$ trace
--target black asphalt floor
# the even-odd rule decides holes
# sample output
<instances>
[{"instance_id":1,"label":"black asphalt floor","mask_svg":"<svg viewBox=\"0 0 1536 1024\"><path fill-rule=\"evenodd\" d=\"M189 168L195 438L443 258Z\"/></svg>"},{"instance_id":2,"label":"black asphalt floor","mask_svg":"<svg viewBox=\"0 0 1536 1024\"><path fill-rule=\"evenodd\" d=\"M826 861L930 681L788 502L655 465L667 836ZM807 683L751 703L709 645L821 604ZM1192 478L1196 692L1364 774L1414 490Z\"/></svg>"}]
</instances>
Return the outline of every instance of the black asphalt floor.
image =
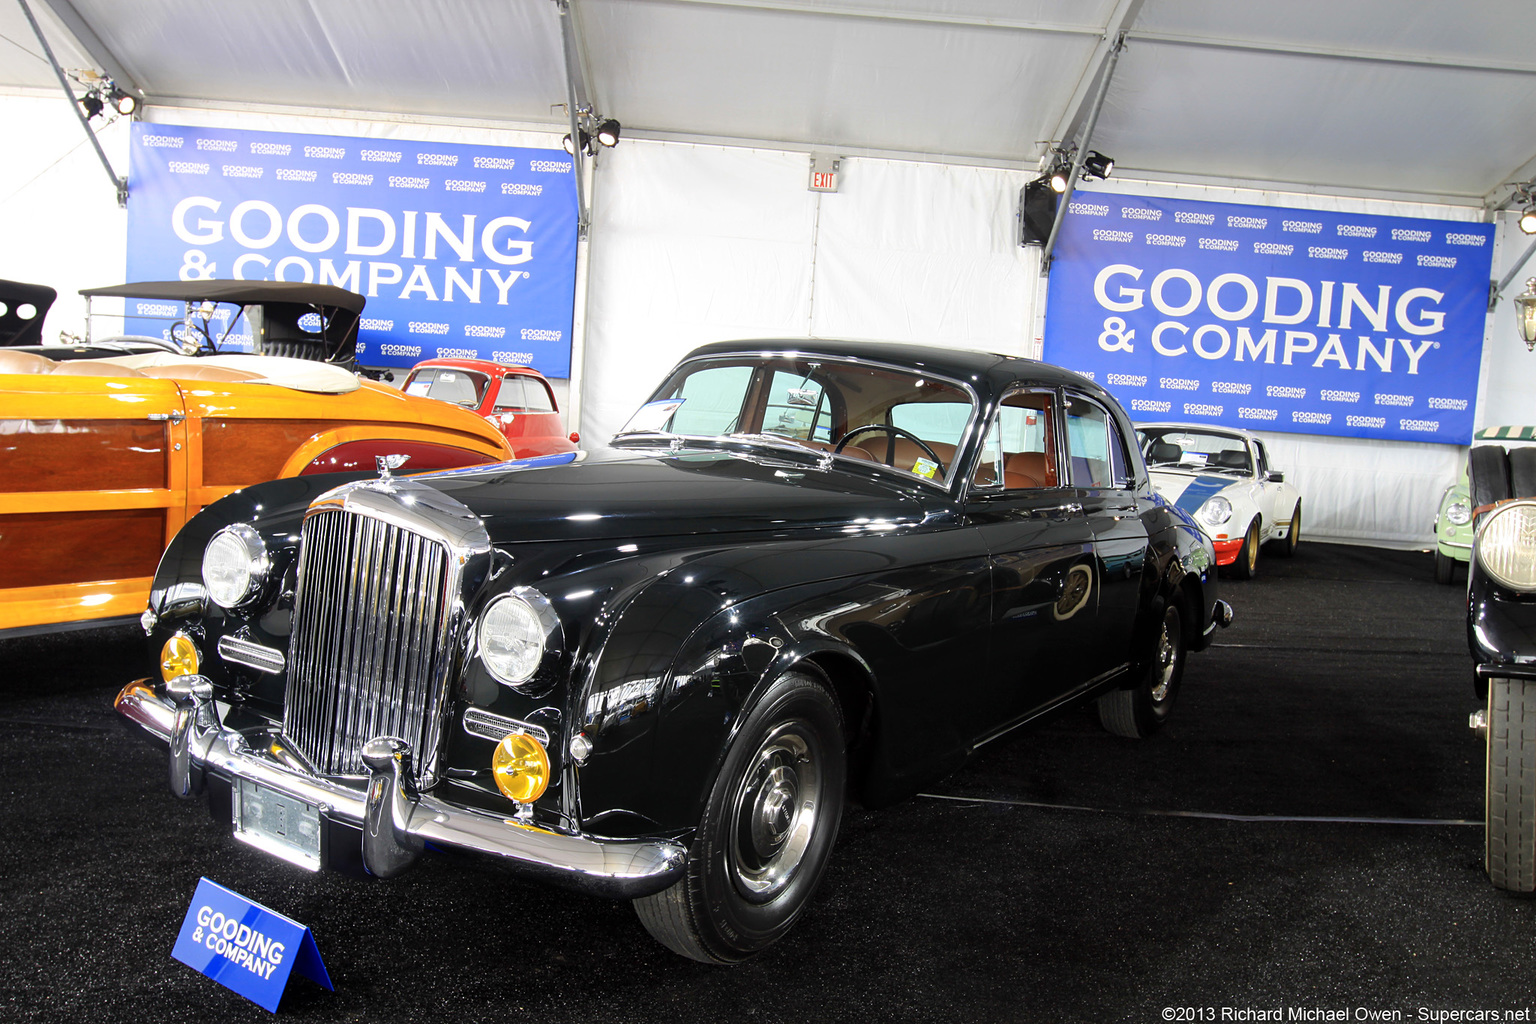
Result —
<instances>
[{"instance_id":1,"label":"black asphalt floor","mask_svg":"<svg viewBox=\"0 0 1536 1024\"><path fill-rule=\"evenodd\" d=\"M278 1012L286 1019L324 1021L774 1022L887 1021L1531 1020L1536 998L1536 903L1494 891L1481 872L1482 749L1465 724L1473 709L1461 587L1436 586L1430 556L1305 542L1294 560L1264 559L1258 579L1224 587L1238 617L1209 652L1192 657L1174 718L1159 737L1138 743L1108 736L1084 710L995 743L928 794L884 810L849 812L827 879L805 918L784 942L742 967L714 968L683 960L651 941L628 906L528 884L478 860L436 858L390 883L304 873L230 840L228 826L168 793L164 753L128 735L109 707L118 686L149 668L134 631L100 631L0 642L0 907L0 1021L254 1022L270 1015L169 957L200 875L310 925L336 985L334 994L296 978Z\"/></svg>"}]
</instances>

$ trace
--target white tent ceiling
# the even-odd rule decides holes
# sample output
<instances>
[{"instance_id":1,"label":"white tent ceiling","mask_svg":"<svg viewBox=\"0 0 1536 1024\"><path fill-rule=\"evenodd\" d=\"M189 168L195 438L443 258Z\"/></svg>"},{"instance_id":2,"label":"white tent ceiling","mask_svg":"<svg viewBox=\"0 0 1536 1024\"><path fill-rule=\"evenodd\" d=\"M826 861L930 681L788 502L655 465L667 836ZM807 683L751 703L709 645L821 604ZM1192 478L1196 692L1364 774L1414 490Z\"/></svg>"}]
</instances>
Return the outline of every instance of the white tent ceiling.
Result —
<instances>
[{"instance_id":1,"label":"white tent ceiling","mask_svg":"<svg viewBox=\"0 0 1536 1024\"><path fill-rule=\"evenodd\" d=\"M1054 140L1069 138L1091 108L1097 79L1120 29L1127 33L1090 146L1116 158L1120 175L1163 180L1217 182L1478 205L1506 198L1502 184L1536 175L1536 63L1528 57L1529 0L1355 0L818 0L571 0L590 99L599 114L619 118L629 135L1034 168ZM183 106L289 107L557 127L568 117L559 7L554 0L28 0L65 68L99 67L155 103ZM58 89L17 0L0 2L0 88Z\"/></svg>"}]
</instances>

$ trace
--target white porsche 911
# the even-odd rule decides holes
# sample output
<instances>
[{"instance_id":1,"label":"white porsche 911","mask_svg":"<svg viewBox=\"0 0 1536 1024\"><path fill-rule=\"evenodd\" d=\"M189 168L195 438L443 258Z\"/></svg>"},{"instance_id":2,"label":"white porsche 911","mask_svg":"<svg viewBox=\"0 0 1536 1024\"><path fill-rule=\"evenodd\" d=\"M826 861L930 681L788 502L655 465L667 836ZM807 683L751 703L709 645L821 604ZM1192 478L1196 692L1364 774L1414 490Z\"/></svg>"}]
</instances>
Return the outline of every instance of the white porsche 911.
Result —
<instances>
[{"instance_id":1,"label":"white porsche 911","mask_svg":"<svg viewBox=\"0 0 1536 1024\"><path fill-rule=\"evenodd\" d=\"M1256 572L1260 545L1272 540L1281 555L1292 556L1299 541L1301 525L1301 498L1295 487L1284 482L1283 474L1271 468L1263 442L1247 431L1213 426L1182 424L1141 424L1136 428L1154 487L1167 501L1190 513L1213 541L1218 565L1228 567L1237 578L1251 578Z\"/></svg>"}]
</instances>

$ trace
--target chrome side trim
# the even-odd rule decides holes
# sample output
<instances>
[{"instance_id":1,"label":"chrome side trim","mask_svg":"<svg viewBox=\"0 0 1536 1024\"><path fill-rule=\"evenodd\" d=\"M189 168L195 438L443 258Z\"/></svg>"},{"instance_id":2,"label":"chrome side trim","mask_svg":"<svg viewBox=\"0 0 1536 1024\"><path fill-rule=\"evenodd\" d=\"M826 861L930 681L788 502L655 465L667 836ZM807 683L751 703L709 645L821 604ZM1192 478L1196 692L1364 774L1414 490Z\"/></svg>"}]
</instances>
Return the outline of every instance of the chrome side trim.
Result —
<instances>
[{"instance_id":1,"label":"chrome side trim","mask_svg":"<svg viewBox=\"0 0 1536 1024\"><path fill-rule=\"evenodd\" d=\"M557 829L453 804L429 794L421 794L404 811L403 836L499 858L523 876L609 898L628 899L660 892L681 878L685 870L686 848L678 842L661 839L613 839ZM330 817L363 828L367 819L367 790L294 771L274 759L264 736L248 742L242 734L216 725L205 732L194 732L192 756L204 769L228 778L244 778L264 784L293 798L324 807ZM123 688L113 703L120 714L162 742L169 740L176 710L170 701L150 688L149 680L140 680Z\"/></svg>"},{"instance_id":2,"label":"chrome side trim","mask_svg":"<svg viewBox=\"0 0 1536 1024\"><path fill-rule=\"evenodd\" d=\"M463 717L463 725L465 732L478 737L494 741L499 741L510 733L518 732L525 733L537 740L547 749L551 740L548 730L534 724L492 713L479 708L470 707L465 710Z\"/></svg>"},{"instance_id":3,"label":"chrome side trim","mask_svg":"<svg viewBox=\"0 0 1536 1024\"><path fill-rule=\"evenodd\" d=\"M286 667L286 658L282 651L271 648L229 635L220 637L217 647L218 654L225 661L268 674L282 674Z\"/></svg>"}]
</instances>

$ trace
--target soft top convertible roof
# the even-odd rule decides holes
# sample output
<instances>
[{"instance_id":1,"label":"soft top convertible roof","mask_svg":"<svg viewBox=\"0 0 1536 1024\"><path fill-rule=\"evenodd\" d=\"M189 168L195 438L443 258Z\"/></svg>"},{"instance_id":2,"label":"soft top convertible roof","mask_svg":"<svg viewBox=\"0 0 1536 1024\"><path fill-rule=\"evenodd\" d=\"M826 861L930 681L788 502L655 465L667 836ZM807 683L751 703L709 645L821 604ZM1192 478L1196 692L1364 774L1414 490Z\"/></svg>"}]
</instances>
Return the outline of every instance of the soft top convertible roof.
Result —
<instances>
[{"instance_id":1,"label":"soft top convertible roof","mask_svg":"<svg viewBox=\"0 0 1536 1024\"><path fill-rule=\"evenodd\" d=\"M157 281L130 283L81 290L80 294L88 298L101 297L141 298L177 301L221 301L247 305L256 304L289 303L335 307L361 313L366 303L365 296L339 287L299 282L277 282L209 279L190 281Z\"/></svg>"},{"instance_id":2,"label":"soft top convertible roof","mask_svg":"<svg viewBox=\"0 0 1536 1024\"><path fill-rule=\"evenodd\" d=\"M251 322L255 354L282 356L327 362L354 369L358 326L366 301L365 296L337 286L307 283L208 279L136 282L80 290L87 300L104 297L149 299L193 304L206 302L239 304ZM322 315L323 326L318 333L299 326L304 316L315 311ZM208 331L207 346L216 350L218 344ZM250 313L254 308L261 310L259 317Z\"/></svg>"}]
</instances>

